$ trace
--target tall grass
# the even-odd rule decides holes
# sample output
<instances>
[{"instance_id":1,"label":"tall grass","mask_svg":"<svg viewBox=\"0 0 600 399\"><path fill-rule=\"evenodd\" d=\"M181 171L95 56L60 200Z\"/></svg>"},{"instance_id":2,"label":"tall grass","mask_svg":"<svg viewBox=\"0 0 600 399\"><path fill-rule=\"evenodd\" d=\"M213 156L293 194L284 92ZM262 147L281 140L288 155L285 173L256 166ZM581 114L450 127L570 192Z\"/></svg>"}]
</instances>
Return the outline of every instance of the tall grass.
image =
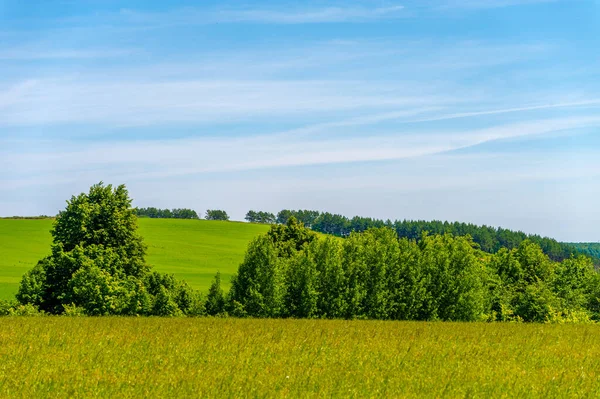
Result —
<instances>
[{"instance_id":1,"label":"tall grass","mask_svg":"<svg viewBox=\"0 0 600 399\"><path fill-rule=\"evenodd\" d=\"M600 326L590 325L481 324L356 321L209 319L17 317L0 319L0 397L344 397L598 397L600 393Z\"/></svg>"}]
</instances>

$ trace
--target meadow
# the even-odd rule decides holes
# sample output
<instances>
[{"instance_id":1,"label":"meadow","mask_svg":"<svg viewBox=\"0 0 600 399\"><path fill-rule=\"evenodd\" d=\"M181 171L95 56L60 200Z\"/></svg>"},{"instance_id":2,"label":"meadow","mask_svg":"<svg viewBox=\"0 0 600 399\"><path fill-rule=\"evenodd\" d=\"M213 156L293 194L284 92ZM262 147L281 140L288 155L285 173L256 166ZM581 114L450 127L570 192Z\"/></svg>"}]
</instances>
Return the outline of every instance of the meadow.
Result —
<instances>
[{"instance_id":1,"label":"meadow","mask_svg":"<svg viewBox=\"0 0 600 399\"><path fill-rule=\"evenodd\" d=\"M592 325L499 324L359 321L180 318L128 318L8 317L0 322L0 397L317 397L575 397L598 397L600 393L600 327Z\"/></svg>"},{"instance_id":2,"label":"meadow","mask_svg":"<svg viewBox=\"0 0 600 399\"><path fill-rule=\"evenodd\" d=\"M157 271L175 274L177 278L185 280L194 288L204 291L208 290L209 286L217 271L221 272L225 290L229 285L230 277L237 269L244 256L248 242L256 236L267 231L269 226L256 224L199 220L155 219L140 218L139 223L139 231L148 246L147 261ZM49 232L53 222L51 219L27 220L0 219L0 299L10 299L14 297L23 274L34 266L38 260L50 253L51 236Z\"/></svg>"}]
</instances>

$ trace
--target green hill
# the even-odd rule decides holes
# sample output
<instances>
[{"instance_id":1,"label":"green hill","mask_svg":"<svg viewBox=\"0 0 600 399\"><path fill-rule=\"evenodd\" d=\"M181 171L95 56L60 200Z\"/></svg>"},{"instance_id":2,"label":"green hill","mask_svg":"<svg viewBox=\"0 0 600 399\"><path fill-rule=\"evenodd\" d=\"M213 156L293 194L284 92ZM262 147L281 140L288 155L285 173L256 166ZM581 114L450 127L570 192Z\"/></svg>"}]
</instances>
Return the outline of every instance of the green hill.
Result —
<instances>
[{"instance_id":1,"label":"green hill","mask_svg":"<svg viewBox=\"0 0 600 399\"><path fill-rule=\"evenodd\" d=\"M175 274L179 278L185 280L192 286L203 291L207 290L216 272L221 271L223 282L228 286L230 277L237 269L243 258L247 245L252 238L268 230L268 226L255 224L199 220L157 219L139 219L139 230L148 246L147 261L158 271ZM17 290L20 279L25 272L35 265L38 260L49 254L51 240L50 231L53 221L48 219L34 220L22 220L0 219L0 299L8 299L13 297Z\"/></svg>"}]
</instances>

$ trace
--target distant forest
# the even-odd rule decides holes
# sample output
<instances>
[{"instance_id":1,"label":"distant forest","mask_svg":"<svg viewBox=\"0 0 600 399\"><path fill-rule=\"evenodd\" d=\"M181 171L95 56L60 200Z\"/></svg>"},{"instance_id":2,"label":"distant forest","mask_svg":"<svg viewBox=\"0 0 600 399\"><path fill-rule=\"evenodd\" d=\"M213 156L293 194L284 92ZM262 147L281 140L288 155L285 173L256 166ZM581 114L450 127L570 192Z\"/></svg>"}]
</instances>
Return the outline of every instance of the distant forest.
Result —
<instances>
[{"instance_id":1,"label":"distant forest","mask_svg":"<svg viewBox=\"0 0 600 399\"><path fill-rule=\"evenodd\" d=\"M357 216L350 218L337 214L307 210L282 210L277 214L276 223L285 224L289 218L293 216L307 227L315 231L342 237L348 236L352 232L362 232L371 228L388 227L396 231L399 237L418 241L422 236L424 232L434 235L452 234L456 236L470 235L481 250L490 253L496 253L502 248L513 249L519 247L522 242L528 239L541 247L545 254L555 261L560 261L570 258L573 253L582 253L592 257L596 265L600 264L600 244L575 244L561 243L554 239L537 235L529 235L523 232L459 222L428 221L418 220L387 221Z\"/></svg>"},{"instance_id":2,"label":"distant forest","mask_svg":"<svg viewBox=\"0 0 600 399\"><path fill-rule=\"evenodd\" d=\"M569 258L575 253L579 253L591 256L596 266L600 265L600 243L563 243L551 238L502 228L459 222L412 220L382 220L356 216L351 218L338 214L308 210L290 210L284 209L275 215L271 213L251 210L246 215L245 219L249 222L271 224L286 224L290 217L294 217L305 226L317 232L343 237L347 236L352 232L363 232L371 228L389 227L396 231L399 238L405 238L418 241L422 236L424 232L434 235L452 234L456 236L470 235L481 250L490 253L496 253L502 248L512 249L518 248L521 243L527 239L541 247L545 254L555 261L562 261ZM196 219L200 218L196 211L189 209L163 209L151 207L147 208L137 208L136 212L139 217L157 218ZM228 220L228 215L224 211L208 210L206 218L210 220ZM223 218L211 216L223 213Z\"/></svg>"},{"instance_id":3,"label":"distant forest","mask_svg":"<svg viewBox=\"0 0 600 399\"><path fill-rule=\"evenodd\" d=\"M584 254L588 255L594 258L600 259L600 243L572 243L568 245L572 245L574 247L580 252Z\"/></svg>"}]
</instances>

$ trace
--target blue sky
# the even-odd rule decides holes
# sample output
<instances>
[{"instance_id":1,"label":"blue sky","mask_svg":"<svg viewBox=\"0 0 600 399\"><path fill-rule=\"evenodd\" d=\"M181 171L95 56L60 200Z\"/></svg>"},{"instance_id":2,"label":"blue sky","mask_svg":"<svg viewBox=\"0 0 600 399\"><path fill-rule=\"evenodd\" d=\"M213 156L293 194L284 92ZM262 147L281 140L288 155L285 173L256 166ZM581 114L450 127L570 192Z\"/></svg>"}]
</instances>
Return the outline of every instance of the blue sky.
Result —
<instances>
[{"instance_id":1,"label":"blue sky","mask_svg":"<svg viewBox=\"0 0 600 399\"><path fill-rule=\"evenodd\" d=\"M503 0L251 1L27 1L0 0L0 216L53 214L64 207L66 199L101 180L115 184L126 183L137 206L208 208L223 208L240 221L248 209L277 211L283 208L304 208L389 219L438 219L501 226L570 241L600 241L600 2L593 0Z\"/></svg>"}]
</instances>

